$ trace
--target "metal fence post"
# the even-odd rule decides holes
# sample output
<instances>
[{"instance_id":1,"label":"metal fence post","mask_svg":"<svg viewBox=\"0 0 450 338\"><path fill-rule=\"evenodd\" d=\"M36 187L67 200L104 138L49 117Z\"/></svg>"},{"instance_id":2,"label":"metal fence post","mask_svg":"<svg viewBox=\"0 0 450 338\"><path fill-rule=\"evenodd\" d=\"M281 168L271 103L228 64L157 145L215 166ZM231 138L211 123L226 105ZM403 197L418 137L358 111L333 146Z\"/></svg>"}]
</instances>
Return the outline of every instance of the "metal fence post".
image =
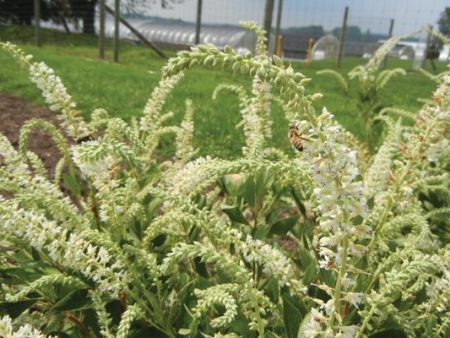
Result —
<instances>
[{"instance_id":1,"label":"metal fence post","mask_svg":"<svg viewBox=\"0 0 450 338\"><path fill-rule=\"evenodd\" d=\"M388 39L392 37L393 35L394 23L394 19L391 19L390 22L389 30L388 35ZM387 54L383 62L383 68L386 68L387 66L388 56Z\"/></svg>"},{"instance_id":2,"label":"metal fence post","mask_svg":"<svg viewBox=\"0 0 450 338\"><path fill-rule=\"evenodd\" d=\"M343 22L340 34L340 40L338 56L337 63L337 65L338 69L341 65L341 63L343 52L344 47L345 35L347 26L347 22L349 9L348 5L347 7L346 5L344 13Z\"/></svg>"},{"instance_id":3,"label":"metal fence post","mask_svg":"<svg viewBox=\"0 0 450 338\"><path fill-rule=\"evenodd\" d=\"M100 59L104 59L105 55L105 0L100 0L99 3L99 55Z\"/></svg>"},{"instance_id":4,"label":"metal fence post","mask_svg":"<svg viewBox=\"0 0 450 338\"><path fill-rule=\"evenodd\" d=\"M200 42L201 21L202 11L202 0L197 0L197 10L196 25L195 40L195 44L199 44Z\"/></svg>"},{"instance_id":5,"label":"metal fence post","mask_svg":"<svg viewBox=\"0 0 450 338\"><path fill-rule=\"evenodd\" d=\"M263 27L266 32L267 42L267 46L269 46L270 40L270 36L272 21L273 12L274 4L274 0L266 0L265 6L264 17L264 22Z\"/></svg>"},{"instance_id":6,"label":"metal fence post","mask_svg":"<svg viewBox=\"0 0 450 338\"><path fill-rule=\"evenodd\" d=\"M35 30L35 42L37 46L41 46L41 42L40 25L41 7L40 0L34 0L34 10Z\"/></svg>"},{"instance_id":7,"label":"metal fence post","mask_svg":"<svg viewBox=\"0 0 450 338\"><path fill-rule=\"evenodd\" d=\"M277 18L276 25L275 37L276 45L276 49L275 47L276 53L279 53L281 50L281 46L278 45L281 43L281 39L279 39L281 22L282 15L283 1L284 0L278 0ZM276 54L279 56L281 55Z\"/></svg>"},{"instance_id":8,"label":"metal fence post","mask_svg":"<svg viewBox=\"0 0 450 338\"><path fill-rule=\"evenodd\" d=\"M114 47L113 45L114 53L114 62L118 62L119 60L119 27L120 21L119 23L120 17L120 0L115 0L114 5Z\"/></svg>"},{"instance_id":9,"label":"metal fence post","mask_svg":"<svg viewBox=\"0 0 450 338\"><path fill-rule=\"evenodd\" d=\"M421 68L424 68L427 58L428 51L430 47L431 39L431 35L432 25L428 25L428 31L427 35L425 48L424 51L424 57L421 64Z\"/></svg>"}]
</instances>

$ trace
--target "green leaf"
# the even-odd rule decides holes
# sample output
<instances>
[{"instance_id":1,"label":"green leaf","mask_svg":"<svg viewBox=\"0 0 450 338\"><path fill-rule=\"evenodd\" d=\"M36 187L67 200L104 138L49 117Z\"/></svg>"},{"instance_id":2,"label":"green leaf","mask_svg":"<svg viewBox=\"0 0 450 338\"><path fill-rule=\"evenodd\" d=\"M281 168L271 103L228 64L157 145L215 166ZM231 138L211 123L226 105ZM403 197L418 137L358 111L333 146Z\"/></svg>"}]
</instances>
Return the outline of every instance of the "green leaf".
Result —
<instances>
[{"instance_id":1,"label":"green leaf","mask_svg":"<svg viewBox=\"0 0 450 338\"><path fill-rule=\"evenodd\" d=\"M121 301L117 299L113 299L107 303L105 307L109 314L114 324L119 324L123 311L123 307Z\"/></svg>"},{"instance_id":2,"label":"green leaf","mask_svg":"<svg viewBox=\"0 0 450 338\"><path fill-rule=\"evenodd\" d=\"M26 300L15 302L6 302L0 303L0 314L7 314L13 319L17 317L34 304L40 299L28 299L30 300Z\"/></svg>"},{"instance_id":3,"label":"green leaf","mask_svg":"<svg viewBox=\"0 0 450 338\"><path fill-rule=\"evenodd\" d=\"M239 312L235 319L230 325L231 330L236 333L243 337L250 338L256 337L255 333L249 330L249 327L248 322L245 318L242 313Z\"/></svg>"},{"instance_id":4,"label":"green leaf","mask_svg":"<svg viewBox=\"0 0 450 338\"><path fill-rule=\"evenodd\" d=\"M249 224L248 222L243 215L240 209L236 206L232 207L228 206L226 206L222 208L223 212L225 212L229 217L231 221L244 224Z\"/></svg>"},{"instance_id":5,"label":"green leaf","mask_svg":"<svg viewBox=\"0 0 450 338\"><path fill-rule=\"evenodd\" d=\"M278 304L278 300L280 295L280 290L278 282L276 278L274 277L270 277L264 287L264 290L267 295L274 304Z\"/></svg>"},{"instance_id":6,"label":"green leaf","mask_svg":"<svg viewBox=\"0 0 450 338\"><path fill-rule=\"evenodd\" d=\"M256 203L256 186L255 182L252 177L249 177L245 182L243 185L243 197L246 203L250 205L251 207L255 207Z\"/></svg>"},{"instance_id":7,"label":"green leaf","mask_svg":"<svg viewBox=\"0 0 450 338\"><path fill-rule=\"evenodd\" d=\"M306 270L311 264L316 264L316 259L311 254L308 250L301 246L299 246L298 251L299 251L299 255L300 263L301 267Z\"/></svg>"},{"instance_id":8,"label":"green leaf","mask_svg":"<svg viewBox=\"0 0 450 338\"><path fill-rule=\"evenodd\" d=\"M363 224L361 223L365 220L364 219L361 215L359 215L355 217L351 219L351 220L353 224L354 225L358 225Z\"/></svg>"},{"instance_id":9,"label":"green leaf","mask_svg":"<svg viewBox=\"0 0 450 338\"><path fill-rule=\"evenodd\" d=\"M306 269L304 275L304 284L308 285L316 279L317 269L317 268L316 264L310 264Z\"/></svg>"},{"instance_id":10,"label":"green leaf","mask_svg":"<svg viewBox=\"0 0 450 338\"><path fill-rule=\"evenodd\" d=\"M206 266L207 265L203 262L202 262L200 257L195 257L194 260L195 269L199 275L205 278L208 278L208 274Z\"/></svg>"},{"instance_id":11,"label":"green leaf","mask_svg":"<svg viewBox=\"0 0 450 338\"><path fill-rule=\"evenodd\" d=\"M66 187L73 193L78 196L79 195L81 194L81 186L77 179L72 175L67 174L63 174L63 181Z\"/></svg>"},{"instance_id":12,"label":"green leaf","mask_svg":"<svg viewBox=\"0 0 450 338\"><path fill-rule=\"evenodd\" d=\"M80 289L71 292L64 297L55 304L52 308L52 310L57 311L71 311L85 309L89 307L91 302L88 296L88 289Z\"/></svg>"},{"instance_id":13,"label":"green leaf","mask_svg":"<svg viewBox=\"0 0 450 338\"><path fill-rule=\"evenodd\" d=\"M95 337L100 337L100 327L97 320L97 315L95 310L93 309L87 309L83 311L84 323L95 335Z\"/></svg>"},{"instance_id":14,"label":"green leaf","mask_svg":"<svg viewBox=\"0 0 450 338\"><path fill-rule=\"evenodd\" d=\"M374 197L372 197L367 200L367 204L370 210L372 210L374 207Z\"/></svg>"},{"instance_id":15,"label":"green leaf","mask_svg":"<svg viewBox=\"0 0 450 338\"><path fill-rule=\"evenodd\" d=\"M190 324L189 329L190 333L189 337L193 337L191 338L197 337L198 333L198 327L200 324L200 323L199 319L195 318L194 318Z\"/></svg>"},{"instance_id":16,"label":"green leaf","mask_svg":"<svg viewBox=\"0 0 450 338\"><path fill-rule=\"evenodd\" d=\"M295 224L299 218L299 215L294 215L289 217L288 217L278 221L273 224L270 229L269 235L286 235L288 232Z\"/></svg>"},{"instance_id":17,"label":"green leaf","mask_svg":"<svg viewBox=\"0 0 450 338\"><path fill-rule=\"evenodd\" d=\"M296 338L302 317L302 312L301 314L300 308L294 298L287 293L284 293L282 297L283 297L283 317L286 333L286 338Z\"/></svg>"},{"instance_id":18,"label":"green leaf","mask_svg":"<svg viewBox=\"0 0 450 338\"><path fill-rule=\"evenodd\" d=\"M255 204L258 208L262 205L265 198L268 190L271 186L273 181L273 177L271 172L267 171L258 171L256 175L255 176Z\"/></svg>"},{"instance_id":19,"label":"green leaf","mask_svg":"<svg viewBox=\"0 0 450 338\"><path fill-rule=\"evenodd\" d=\"M270 230L270 227L268 226L258 225L253 234L254 239L256 239L263 240L267 238Z\"/></svg>"},{"instance_id":20,"label":"green leaf","mask_svg":"<svg viewBox=\"0 0 450 338\"><path fill-rule=\"evenodd\" d=\"M334 287L336 282L336 278L334 274L331 270L321 269L320 268L319 275L320 273L320 278L326 285L330 287Z\"/></svg>"},{"instance_id":21,"label":"green leaf","mask_svg":"<svg viewBox=\"0 0 450 338\"><path fill-rule=\"evenodd\" d=\"M302 215L306 216L306 209L304 205L301 200L301 196L298 195L296 191L292 188L291 191L291 193L296 204L300 211Z\"/></svg>"},{"instance_id":22,"label":"green leaf","mask_svg":"<svg viewBox=\"0 0 450 338\"><path fill-rule=\"evenodd\" d=\"M36 249L32 247L31 250L32 257L35 261L39 261L41 260L40 257L39 253Z\"/></svg>"}]
</instances>

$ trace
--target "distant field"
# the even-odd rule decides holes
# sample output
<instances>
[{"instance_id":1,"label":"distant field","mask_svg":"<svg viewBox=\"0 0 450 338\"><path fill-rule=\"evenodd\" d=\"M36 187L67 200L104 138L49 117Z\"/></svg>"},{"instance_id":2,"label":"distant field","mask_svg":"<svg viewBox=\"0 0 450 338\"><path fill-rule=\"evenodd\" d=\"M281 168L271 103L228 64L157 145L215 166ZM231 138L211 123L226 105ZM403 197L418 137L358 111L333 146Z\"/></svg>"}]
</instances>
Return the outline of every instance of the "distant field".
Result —
<instances>
[{"instance_id":1,"label":"distant field","mask_svg":"<svg viewBox=\"0 0 450 338\"><path fill-rule=\"evenodd\" d=\"M44 47L38 48L32 45L33 37L33 29L20 27L0 27L0 41L14 41L39 60L46 62L60 76L81 110L88 116L93 109L103 107L113 115L127 119L140 115L152 89L157 85L160 77L160 68L166 63L150 50L142 47L126 43L121 46L120 64L98 60L95 37L44 31ZM173 111L175 115L173 122L180 122L184 112L184 101L188 98L193 100L196 110L195 121L195 144L200 150L200 154L230 158L239 154L243 141L242 131L235 128L240 119L237 98L232 94L223 92L215 102L210 98L215 87L222 82L232 82L249 87L251 81L243 76L197 69L189 72L172 94L166 106L167 111ZM328 77L315 75L316 71L326 68L335 68L335 61L329 60L308 64L300 62L293 63L293 68L314 79L308 86L309 93L320 92L325 95L317 107L326 106L344 126L357 135L361 137L361 122L352 100L343 93L335 82ZM385 103L411 111L417 110L421 104L417 99L429 97L434 88L434 83L420 74L410 71L407 76L396 78L389 84L384 99ZM39 92L29 80L26 74L6 52L0 51L0 90L25 98L40 105L44 104ZM287 149L286 122L278 106L273 105L274 131L272 145ZM351 68L365 60L353 58L343 60L342 74L348 72ZM389 67L403 67L409 71L411 66L407 61L389 60ZM161 148L163 153L169 154L173 149L164 143ZM439 64L440 71L445 69L444 64ZM167 55L175 55L170 50Z\"/></svg>"}]
</instances>

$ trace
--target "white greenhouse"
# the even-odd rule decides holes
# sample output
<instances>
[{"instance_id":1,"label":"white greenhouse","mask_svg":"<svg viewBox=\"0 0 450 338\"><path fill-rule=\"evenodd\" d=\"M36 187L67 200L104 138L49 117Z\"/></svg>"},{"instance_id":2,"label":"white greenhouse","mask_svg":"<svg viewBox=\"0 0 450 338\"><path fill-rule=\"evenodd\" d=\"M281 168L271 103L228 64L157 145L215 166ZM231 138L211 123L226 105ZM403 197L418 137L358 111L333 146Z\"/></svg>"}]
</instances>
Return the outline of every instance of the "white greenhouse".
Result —
<instances>
[{"instance_id":1,"label":"white greenhouse","mask_svg":"<svg viewBox=\"0 0 450 338\"><path fill-rule=\"evenodd\" d=\"M178 23L153 21L133 19L127 21L146 38L161 47L167 47L184 48L195 44L195 24L183 22ZM202 24L200 38L200 43L210 43L222 49L225 45L229 45L239 51L254 51L256 38L254 33L246 29L237 26L221 25L214 25ZM120 37L128 39L137 40L135 36L125 27L121 24L120 29ZM107 20L105 32L107 36L112 36L114 32L113 20Z\"/></svg>"}]
</instances>

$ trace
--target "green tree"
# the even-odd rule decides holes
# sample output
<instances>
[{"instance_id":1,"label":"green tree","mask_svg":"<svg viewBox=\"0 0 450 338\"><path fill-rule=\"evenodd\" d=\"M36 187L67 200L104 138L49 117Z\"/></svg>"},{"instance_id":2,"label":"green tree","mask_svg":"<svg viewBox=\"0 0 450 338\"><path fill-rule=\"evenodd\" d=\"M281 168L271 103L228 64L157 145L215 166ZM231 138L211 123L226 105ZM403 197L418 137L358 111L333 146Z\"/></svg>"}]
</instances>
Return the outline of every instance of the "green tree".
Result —
<instances>
[{"instance_id":1,"label":"green tree","mask_svg":"<svg viewBox=\"0 0 450 338\"><path fill-rule=\"evenodd\" d=\"M442 12L438 21L439 31L443 34L447 36L450 36L450 7L446 7L443 12Z\"/></svg>"}]
</instances>

